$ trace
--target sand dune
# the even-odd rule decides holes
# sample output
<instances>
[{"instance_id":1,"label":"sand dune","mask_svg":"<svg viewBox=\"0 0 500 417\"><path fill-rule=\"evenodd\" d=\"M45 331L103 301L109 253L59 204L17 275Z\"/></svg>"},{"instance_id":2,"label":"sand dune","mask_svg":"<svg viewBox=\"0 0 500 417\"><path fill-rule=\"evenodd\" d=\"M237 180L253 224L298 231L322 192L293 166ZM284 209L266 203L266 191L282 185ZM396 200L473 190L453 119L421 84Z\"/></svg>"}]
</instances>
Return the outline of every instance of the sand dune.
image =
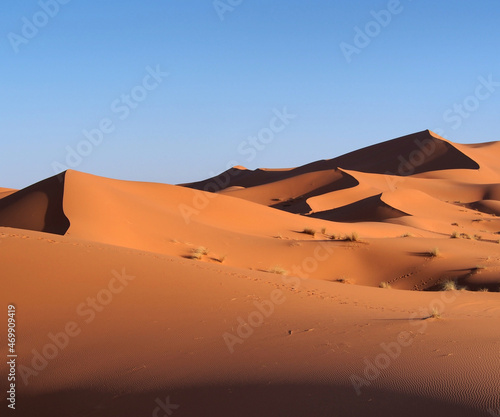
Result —
<instances>
[{"instance_id":1,"label":"sand dune","mask_svg":"<svg viewBox=\"0 0 500 417\"><path fill-rule=\"evenodd\" d=\"M377 144L342 156L291 169L249 170L238 166L213 178L181 186L113 180L71 170L18 191L0 188L0 261L4 290L1 294L3 305L17 305L17 415L58 416L288 416L429 415L478 416L495 414L500 406L498 391L499 359L500 223L500 143L460 145L426 131ZM444 284L458 289L442 292Z\"/></svg>"}]
</instances>

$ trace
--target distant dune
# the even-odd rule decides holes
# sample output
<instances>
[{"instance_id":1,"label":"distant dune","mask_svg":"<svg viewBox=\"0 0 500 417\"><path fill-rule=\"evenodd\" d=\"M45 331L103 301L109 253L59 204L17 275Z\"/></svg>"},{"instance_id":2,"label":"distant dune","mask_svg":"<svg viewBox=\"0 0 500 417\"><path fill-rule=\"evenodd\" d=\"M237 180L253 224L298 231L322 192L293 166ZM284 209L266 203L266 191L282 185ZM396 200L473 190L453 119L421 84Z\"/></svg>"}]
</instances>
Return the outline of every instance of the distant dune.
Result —
<instances>
[{"instance_id":1,"label":"distant dune","mask_svg":"<svg viewBox=\"0 0 500 417\"><path fill-rule=\"evenodd\" d=\"M237 167L195 184L171 185L113 180L71 170L18 191L0 188L0 263L2 267L2 305L17 305L17 415L22 416L321 416L486 416L499 411L498 380L500 369L498 320L500 316L500 142L466 145L452 143L427 130L293 169L253 170Z\"/></svg>"}]
</instances>

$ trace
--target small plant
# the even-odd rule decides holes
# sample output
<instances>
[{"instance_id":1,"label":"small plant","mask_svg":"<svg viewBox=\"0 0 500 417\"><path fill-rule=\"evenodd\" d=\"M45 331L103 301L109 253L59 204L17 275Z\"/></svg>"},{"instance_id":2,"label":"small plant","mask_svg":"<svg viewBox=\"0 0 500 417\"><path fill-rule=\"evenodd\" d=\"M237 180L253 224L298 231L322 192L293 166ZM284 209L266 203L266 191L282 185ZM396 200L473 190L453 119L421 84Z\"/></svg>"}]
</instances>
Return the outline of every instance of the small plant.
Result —
<instances>
[{"instance_id":1,"label":"small plant","mask_svg":"<svg viewBox=\"0 0 500 417\"><path fill-rule=\"evenodd\" d=\"M453 231L451 235L452 240L453 239L456 239L460 237L459 233L457 231Z\"/></svg>"},{"instance_id":2,"label":"small plant","mask_svg":"<svg viewBox=\"0 0 500 417\"><path fill-rule=\"evenodd\" d=\"M473 238L475 239L473 240L481 240L482 238L482 236L477 234L475 234Z\"/></svg>"},{"instance_id":3,"label":"small plant","mask_svg":"<svg viewBox=\"0 0 500 417\"><path fill-rule=\"evenodd\" d=\"M472 236L470 234L462 233L460 236L465 239L469 239L468 240L472 239Z\"/></svg>"},{"instance_id":4,"label":"small plant","mask_svg":"<svg viewBox=\"0 0 500 417\"><path fill-rule=\"evenodd\" d=\"M477 291L480 292L489 292L489 289L485 287L483 288L481 288Z\"/></svg>"},{"instance_id":5,"label":"small plant","mask_svg":"<svg viewBox=\"0 0 500 417\"><path fill-rule=\"evenodd\" d=\"M209 250L204 247L199 247L195 249L194 248L190 257L190 258L195 260L199 260L201 259L203 255L207 255Z\"/></svg>"},{"instance_id":6,"label":"small plant","mask_svg":"<svg viewBox=\"0 0 500 417\"><path fill-rule=\"evenodd\" d=\"M304 234L306 234L310 235L314 237L316 233L316 230L311 228L304 228L303 231Z\"/></svg>"},{"instance_id":7,"label":"small plant","mask_svg":"<svg viewBox=\"0 0 500 417\"><path fill-rule=\"evenodd\" d=\"M349 235L346 235L345 238L346 241L356 242L359 241L359 236L357 232L353 232Z\"/></svg>"},{"instance_id":8,"label":"small plant","mask_svg":"<svg viewBox=\"0 0 500 417\"><path fill-rule=\"evenodd\" d=\"M337 235L333 234L331 236L330 234L330 238L331 240L335 240L339 237ZM500 243L500 238L499 241Z\"/></svg>"},{"instance_id":9,"label":"small plant","mask_svg":"<svg viewBox=\"0 0 500 417\"><path fill-rule=\"evenodd\" d=\"M380 288L384 288L387 289L391 288L391 285L387 282L381 282L379 285Z\"/></svg>"},{"instance_id":10,"label":"small plant","mask_svg":"<svg viewBox=\"0 0 500 417\"><path fill-rule=\"evenodd\" d=\"M441 318L441 314L437 308L435 307L434 307L431 312L430 316L428 318L440 319Z\"/></svg>"},{"instance_id":11,"label":"small plant","mask_svg":"<svg viewBox=\"0 0 500 417\"><path fill-rule=\"evenodd\" d=\"M335 281L343 284L352 284L352 281L350 279L343 277L339 278Z\"/></svg>"},{"instance_id":12,"label":"small plant","mask_svg":"<svg viewBox=\"0 0 500 417\"><path fill-rule=\"evenodd\" d=\"M450 224L453 226L459 226L459 224L455 222L455 223Z\"/></svg>"},{"instance_id":13,"label":"small plant","mask_svg":"<svg viewBox=\"0 0 500 417\"><path fill-rule=\"evenodd\" d=\"M271 268L266 272L268 272L281 275L285 275L289 272L283 268L279 266L275 266Z\"/></svg>"},{"instance_id":14,"label":"small plant","mask_svg":"<svg viewBox=\"0 0 500 417\"><path fill-rule=\"evenodd\" d=\"M324 226L321 230L321 233L324 235L326 235L326 229Z\"/></svg>"},{"instance_id":15,"label":"small plant","mask_svg":"<svg viewBox=\"0 0 500 417\"><path fill-rule=\"evenodd\" d=\"M403 238L410 237L414 237L414 235L410 233L404 233L404 234L400 236Z\"/></svg>"},{"instance_id":16,"label":"small plant","mask_svg":"<svg viewBox=\"0 0 500 417\"><path fill-rule=\"evenodd\" d=\"M440 254L439 248L435 247L437 248L434 248L427 254L431 257L438 257Z\"/></svg>"},{"instance_id":17,"label":"small plant","mask_svg":"<svg viewBox=\"0 0 500 417\"><path fill-rule=\"evenodd\" d=\"M201 253L203 255L208 255L208 249L202 246L195 249L195 252Z\"/></svg>"},{"instance_id":18,"label":"small plant","mask_svg":"<svg viewBox=\"0 0 500 417\"><path fill-rule=\"evenodd\" d=\"M455 281L453 280L448 280L444 282L443 282L441 287L443 291L453 291L457 290L457 286Z\"/></svg>"}]
</instances>

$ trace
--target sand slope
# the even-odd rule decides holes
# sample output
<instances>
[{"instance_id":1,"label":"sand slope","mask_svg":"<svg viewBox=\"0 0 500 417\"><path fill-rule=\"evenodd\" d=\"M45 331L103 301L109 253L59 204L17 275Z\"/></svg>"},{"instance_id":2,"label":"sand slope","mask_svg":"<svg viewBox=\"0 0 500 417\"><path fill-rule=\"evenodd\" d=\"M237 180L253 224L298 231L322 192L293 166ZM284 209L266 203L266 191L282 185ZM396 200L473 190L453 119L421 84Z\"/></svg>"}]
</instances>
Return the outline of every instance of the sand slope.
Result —
<instances>
[{"instance_id":1,"label":"sand slope","mask_svg":"<svg viewBox=\"0 0 500 417\"><path fill-rule=\"evenodd\" d=\"M173 415L186 416L207 415L318 416L404 413L409 416L430 415L487 415L480 412L500 406L496 385L500 363L497 324L500 315L497 294L462 292L451 294L397 291L338 284L313 280L295 280L257 271L250 271L53 235L1 228L2 265L10 258L3 302L16 301L19 324L19 353L27 386L20 380L18 415L132 416L153 414L157 398L180 406ZM403 348L386 369L357 395L351 381L354 375L364 377L366 359L372 362L384 351L382 347L395 342L402 332L411 332L413 343ZM275 289L282 292L273 312L230 352L223 338L226 333L237 334L240 319L247 321L260 303L270 300ZM63 332L68 323L75 323L76 335L34 375L28 373L33 357L51 343L51 336ZM441 306L443 319L425 319L433 305ZM125 278L122 287L116 279L117 273ZM114 288L118 293L105 295L108 288ZM88 297L94 300L94 307L89 306ZM20 254L31 262L21 262Z\"/></svg>"}]
</instances>

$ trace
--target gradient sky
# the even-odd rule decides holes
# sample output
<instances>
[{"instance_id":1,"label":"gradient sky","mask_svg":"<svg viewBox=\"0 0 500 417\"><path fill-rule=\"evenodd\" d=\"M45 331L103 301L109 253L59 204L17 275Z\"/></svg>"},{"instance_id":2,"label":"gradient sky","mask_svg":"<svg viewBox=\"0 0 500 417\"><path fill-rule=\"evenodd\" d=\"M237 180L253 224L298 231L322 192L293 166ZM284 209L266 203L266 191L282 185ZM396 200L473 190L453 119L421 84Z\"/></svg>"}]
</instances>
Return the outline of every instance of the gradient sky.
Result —
<instances>
[{"instance_id":1,"label":"gradient sky","mask_svg":"<svg viewBox=\"0 0 500 417\"><path fill-rule=\"evenodd\" d=\"M237 164L253 169L259 167L291 167L336 156L371 144L426 129L440 131L448 139L462 143L500 140L500 56L498 52L500 1L488 0L450 2L431 0L352 1L256 0L151 0L133 1L61 0L54 6L54 0L3 0L0 15L2 64L0 113L1 117L0 187L20 188L55 174L59 165L112 178L157 182L180 183L203 179ZM88 148L83 131L99 128L100 124L113 131L103 134L102 141ZM141 87L146 74L157 67L168 73L157 86L148 78L149 91ZM276 122L274 112L285 110L295 116L284 125ZM67 164L68 153L77 152L78 145L85 155L70 160L73 166ZM347 58L342 50L347 44L358 49ZM139 101L121 101L134 90ZM376 23L375 12L384 11L378 18L385 18L384 25Z\"/></svg>"}]
</instances>

